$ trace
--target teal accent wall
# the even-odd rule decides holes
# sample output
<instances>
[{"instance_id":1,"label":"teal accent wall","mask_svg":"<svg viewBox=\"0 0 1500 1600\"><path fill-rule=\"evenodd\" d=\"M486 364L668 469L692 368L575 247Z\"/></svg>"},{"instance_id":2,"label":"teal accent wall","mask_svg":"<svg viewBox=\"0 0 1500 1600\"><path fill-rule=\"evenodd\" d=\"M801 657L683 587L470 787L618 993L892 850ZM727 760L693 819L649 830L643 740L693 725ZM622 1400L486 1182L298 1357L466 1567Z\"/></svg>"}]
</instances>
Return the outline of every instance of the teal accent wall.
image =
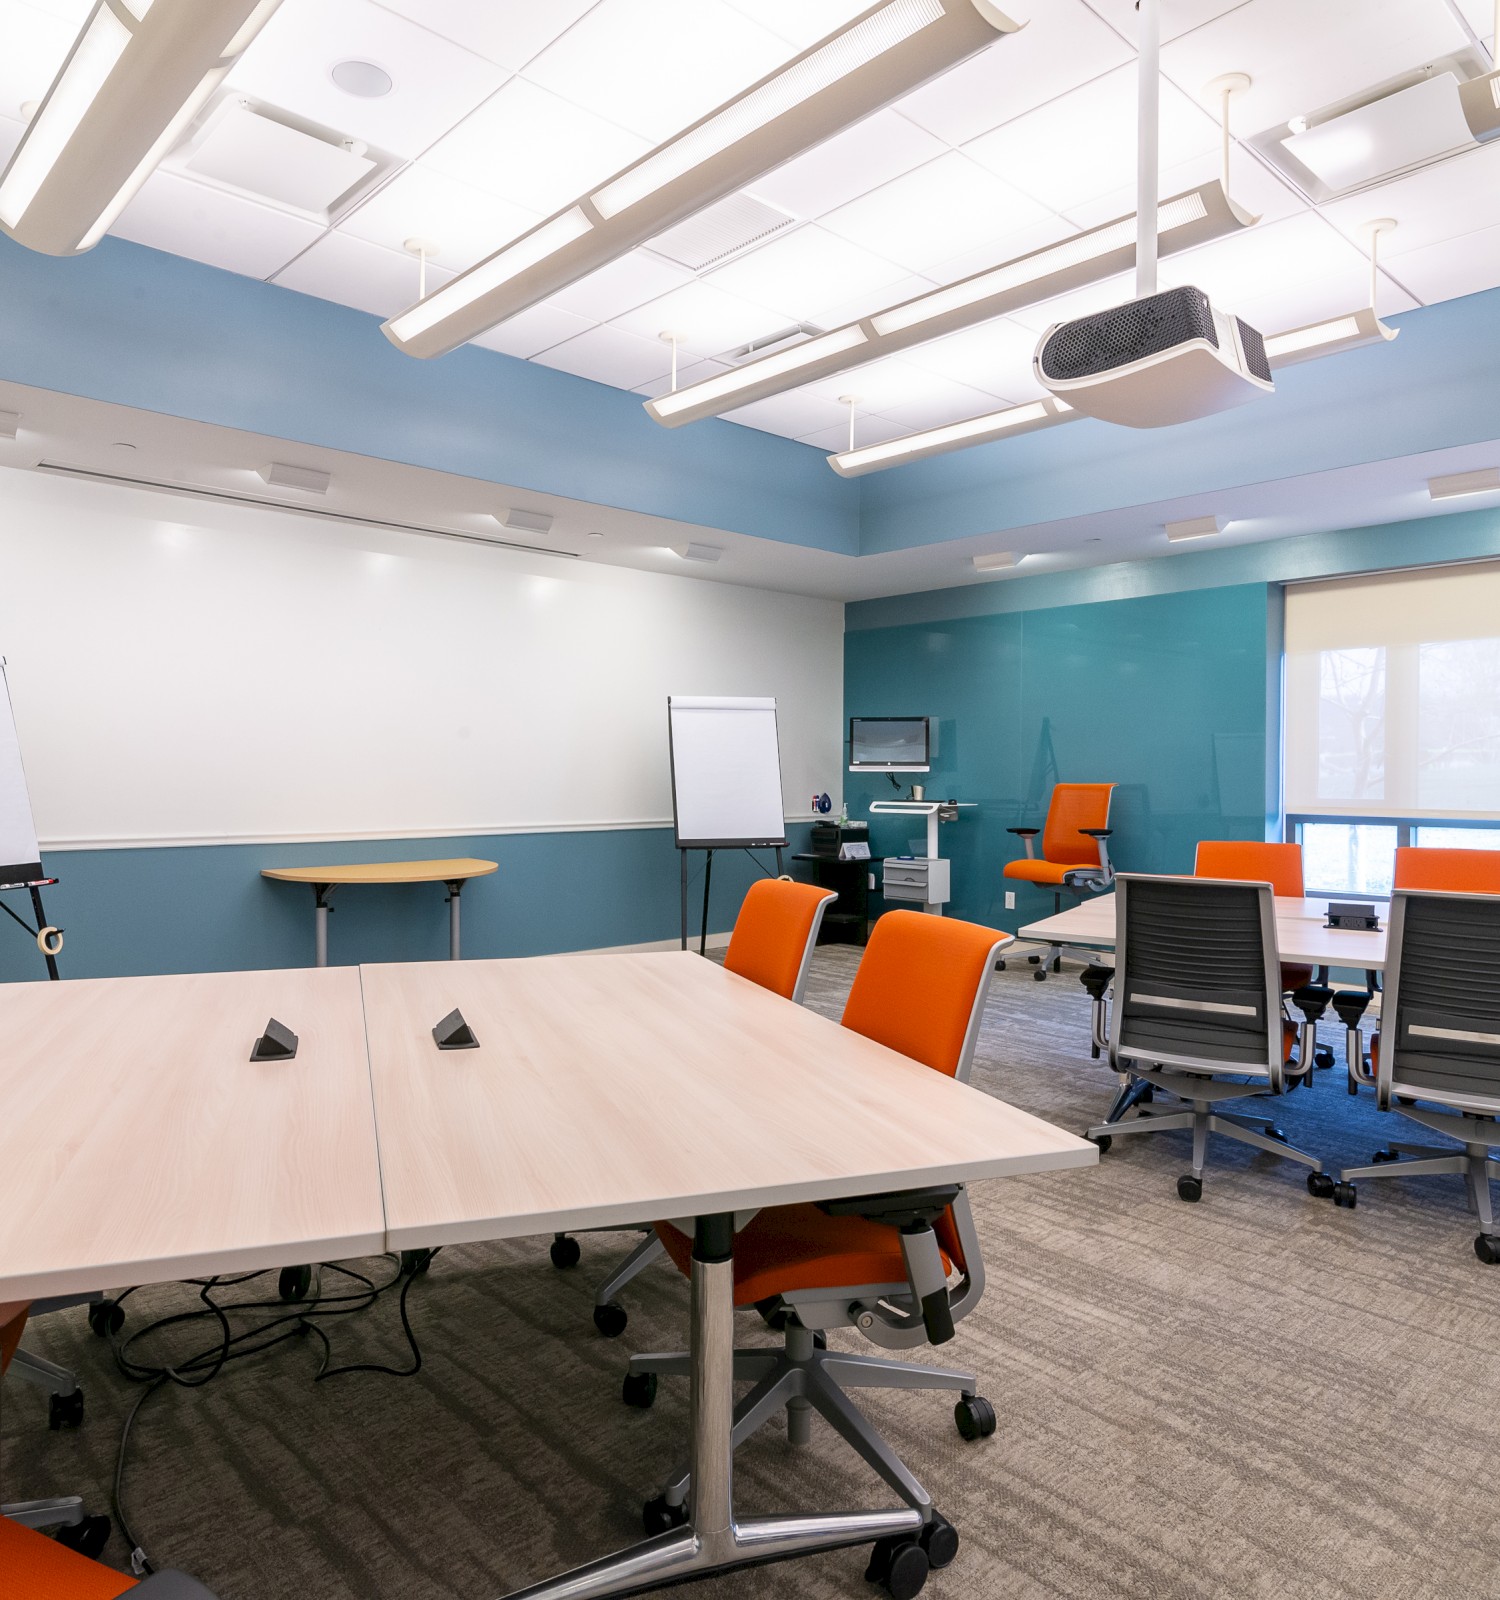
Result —
<instances>
[{"instance_id":1,"label":"teal accent wall","mask_svg":"<svg viewBox=\"0 0 1500 1600\"><path fill-rule=\"evenodd\" d=\"M263 879L262 867L470 856L499 862L498 873L469 882L462 897L462 945L465 958L522 956L677 938L679 927L679 863L670 827L649 829L285 845L196 846L55 852L43 861L59 883L44 892L48 920L66 931L59 969L68 978L312 965L314 958L313 890ZM335 891L329 929L330 964L446 958L448 911L442 884L391 887L351 886ZM743 851L715 854L709 931L731 928L744 892L760 871ZM34 943L8 918L0 917L0 981L44 979L46 966ZM701 909L704 855L691 852L690 925L695 934ZM809 825L790 824L790 850L807 849ZM11 891L3 899L29 917L29 897ZM760 851L757 858L773 871L774 852Z\"/></svg>"},{"instance_id":2,"label":"teal accent wall","mask_svg":"<svg viewBox=\"0 0 1500 1600\"><path fill-rule=\"evenodd\" d=\"M978 801L978 809L941 828L940 851L953 861L952 914L1010 929L1051 910L1052 893L1001 879L1002 865L1025 852L1007 827L1042 824L1053 781L1116 781L1111 855L1123 870L1190 871L1199 838L1264 838L1268 741L1277 740L1267 692L1271 645L1265 584L1245 585L858 630L846 634L846 708L849 715L930 715L940 719L938 755L926 783L928 797ZM876 854L925 853L924 832L900 819L873 818L872 846ZM847 775L850 815L865 816L871 799L896 796L887 777ZM1017 910L1004 911L1004 890L1018 892Z\"/></svg>"}]
</instances>

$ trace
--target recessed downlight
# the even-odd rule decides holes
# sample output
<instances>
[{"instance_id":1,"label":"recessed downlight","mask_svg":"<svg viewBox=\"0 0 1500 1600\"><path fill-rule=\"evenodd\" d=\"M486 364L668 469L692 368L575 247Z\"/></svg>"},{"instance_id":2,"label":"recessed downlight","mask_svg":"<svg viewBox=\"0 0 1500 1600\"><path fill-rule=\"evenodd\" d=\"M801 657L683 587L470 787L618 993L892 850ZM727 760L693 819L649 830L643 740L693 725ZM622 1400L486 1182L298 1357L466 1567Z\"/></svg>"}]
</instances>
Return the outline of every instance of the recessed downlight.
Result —
<instances>
[{"instance_id":1,"label":"recessed downlight","mask_svg":"<svg viewBox=\"0 0 1500 1600\"><path fill-rule=\"evenodd\" d=\"M360 98L379 98L389 93L393 87L393 79L384 69L373 63L359 60L347 60L334 65L329 74L335 85L348 94Z\"/></svg>"}]
</instances>

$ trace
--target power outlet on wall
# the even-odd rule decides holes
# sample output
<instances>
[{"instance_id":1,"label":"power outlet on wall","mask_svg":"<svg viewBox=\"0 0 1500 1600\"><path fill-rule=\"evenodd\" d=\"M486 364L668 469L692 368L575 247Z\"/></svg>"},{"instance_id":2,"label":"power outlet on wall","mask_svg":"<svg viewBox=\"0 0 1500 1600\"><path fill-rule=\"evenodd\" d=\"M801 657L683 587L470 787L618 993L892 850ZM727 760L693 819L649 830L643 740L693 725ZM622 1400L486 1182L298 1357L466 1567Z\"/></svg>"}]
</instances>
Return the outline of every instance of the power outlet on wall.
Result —
<instances>
[{"instance_id":1,"label":"power outlet on wall","mask_svg":"<svg viewBox=\"0 0 1500 1600\"><path fill-rule=\"evenodd\" d=\"M1005 910L1014 910L1016 907L1016 896L1014 891L1006 891L1004 898Z\"/></svg>"}]
</instances>

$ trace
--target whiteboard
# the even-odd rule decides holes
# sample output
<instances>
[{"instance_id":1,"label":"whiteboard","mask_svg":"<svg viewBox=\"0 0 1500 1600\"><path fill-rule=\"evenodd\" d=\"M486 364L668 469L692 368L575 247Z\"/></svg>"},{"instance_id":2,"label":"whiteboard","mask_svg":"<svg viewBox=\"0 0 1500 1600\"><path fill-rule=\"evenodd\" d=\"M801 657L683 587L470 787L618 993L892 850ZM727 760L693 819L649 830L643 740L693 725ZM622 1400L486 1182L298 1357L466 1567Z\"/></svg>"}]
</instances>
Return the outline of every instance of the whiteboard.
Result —
<instances>
[{"instance_id":1,"label":"whiteboard","mask_svg":"<svg viewBox=\"0 0 1500 1600\"><path fill-rule=\"evenodd\" d=\"M786 844L775 699L683 696L668 697L675 836L678 848Z\"/></svg>"},{"instance_id":2,"label":"whiteboard","mask_svg":"<svg viewBox=\"0 0 1500 1600\"><path fill-rule=\"evenodd\" d=\"M0 886L34 882L42 877L40 855L3 660L0 660Z\"/></svg>"}]
</instances>

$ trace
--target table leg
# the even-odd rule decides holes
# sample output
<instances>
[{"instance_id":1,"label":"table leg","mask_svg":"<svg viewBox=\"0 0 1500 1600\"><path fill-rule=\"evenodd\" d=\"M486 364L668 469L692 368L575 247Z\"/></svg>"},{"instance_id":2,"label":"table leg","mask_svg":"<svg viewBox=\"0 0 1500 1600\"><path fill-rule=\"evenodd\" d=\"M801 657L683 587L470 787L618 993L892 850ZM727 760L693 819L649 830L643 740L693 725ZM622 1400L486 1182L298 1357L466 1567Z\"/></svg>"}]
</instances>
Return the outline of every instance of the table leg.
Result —
<instances>
[{"instance_id":1,"label":"table leg","mask_svg":"<svg viewBox=\"0 0 1500 1600\"><path fill-rule=\"evenodd\" d=\"M450 959L457 962L460 958L460 896L463 885L462 880L448 882L449 927Z\"/></svg>"},{"instance_id":2,"label":"table leg","mask_svg":"<svg viewBox=\"0 0 1500 1600\"><path fill-rule=\"evenodd\" d=\"M328 898L332 886L323 884L313 885L315 897L315 966L326 967L328 963L328 917L330 909Z\"/></svg>"},{"instance_id":3,"label":"table leg","mask_svg":"<svg viewBox=\"0 0 1500 1600\"><path fill-rule=\"evenodd\" d=\"M724 1214L700 1217L696 1224L691 1279L691 1378L692 1482L689 1523L625 1550L512 1594L507 1600L597 1600L646 1592L667 1584L704 1578L734 1568L869 1543L891 1535L919 1535L923 1514L910 1506L886 1511L736 1518L733 1512L733 1216Z\"/></svg>"}]
</instances>

